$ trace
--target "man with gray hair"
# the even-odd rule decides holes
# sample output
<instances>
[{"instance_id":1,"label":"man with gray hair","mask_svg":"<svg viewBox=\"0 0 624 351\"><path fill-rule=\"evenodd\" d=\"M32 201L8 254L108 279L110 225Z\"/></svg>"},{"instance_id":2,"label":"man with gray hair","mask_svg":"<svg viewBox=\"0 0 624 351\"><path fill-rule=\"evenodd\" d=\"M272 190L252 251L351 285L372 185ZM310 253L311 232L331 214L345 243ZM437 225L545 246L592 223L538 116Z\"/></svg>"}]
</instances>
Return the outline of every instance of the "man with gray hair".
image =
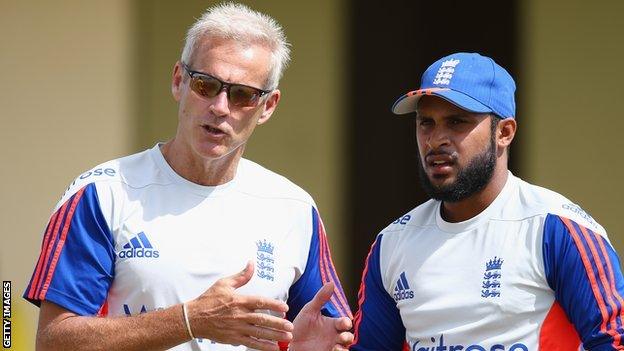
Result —
<instances>
[{"instance_id":1,"label":"man with gray hair","mask_svg":"<svg viewBox=\"0 0 624 351\"><path fill-rule=\"evenodd\" d=\"M273 19L239 4L228 3L212 7L190 28L180 62L173 67L172 93L179 106L176 137L141 153L103 163L80 175L70 186L54 210L44 234L41 253L23 297L40 307L37 350L97 349L110 350L246 350L345 350L351 340L351 314L330 256L326 235L314 201L306 192L285 178L241 157L254 128L268 122L281 97L277 84L289 60L289 47L281 28Z\"/></svg>"}]
</instances>

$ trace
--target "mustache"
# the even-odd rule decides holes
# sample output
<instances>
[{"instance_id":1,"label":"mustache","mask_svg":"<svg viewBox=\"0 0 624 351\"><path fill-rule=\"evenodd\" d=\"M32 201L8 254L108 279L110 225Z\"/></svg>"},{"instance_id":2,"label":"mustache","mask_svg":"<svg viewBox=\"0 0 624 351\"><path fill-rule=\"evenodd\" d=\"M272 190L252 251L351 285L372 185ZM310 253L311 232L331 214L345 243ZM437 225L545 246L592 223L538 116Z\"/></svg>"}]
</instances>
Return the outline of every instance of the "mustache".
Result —
<instances>
[{"instance_id":1,"label":"mustache","mask_svg":"<svg viewBox=\"0 0 624 351\"><path fill-rule=\"evenodd\" d=\"M430 157L433 156L446 156L450 157L453 161L456 161L458 157L457 152L444 150L443 149L441 150L432 150L425 154L425 155L423 159L425 160Z\"/></svg>"}]
</instances>

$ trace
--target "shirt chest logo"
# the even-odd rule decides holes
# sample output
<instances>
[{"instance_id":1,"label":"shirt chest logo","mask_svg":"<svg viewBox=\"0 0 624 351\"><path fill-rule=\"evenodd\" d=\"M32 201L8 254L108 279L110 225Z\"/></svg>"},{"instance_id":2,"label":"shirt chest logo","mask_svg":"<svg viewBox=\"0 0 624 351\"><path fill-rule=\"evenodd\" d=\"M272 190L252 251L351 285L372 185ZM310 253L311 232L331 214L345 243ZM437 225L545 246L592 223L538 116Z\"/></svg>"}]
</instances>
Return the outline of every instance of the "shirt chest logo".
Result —
<instances>
[{"instance_id":1,"label":"shirt chest logo","mask_svg":"<svg viewBox=\"0 0 624 351\"><path fill-rule=\"evenodd\" d=\"M274 281L274 275L275 271L274 266L275 261L274 254L274 247L272 243L266 240L256 241L257 250L256 263L256 274L259 278L264 279L270 281Z\"/></svg>"},{"instance_id":2,"label":"shirt chest logo","mask_svg":"<svg viewBox=\"0 0 624 351\"><path fill-rule=\"evenodd\" d=\"M139 258L159 258L159 252L151 243L144 232L139 232L135 237L130 238L129 242L122 247L122 250L117 253L118 259Z\"/></svg>"},{"instance_id":3,"label":"shirt chest logo","mask_svg":"<svg viewBox=\"0 0 624 351\"><path fill-rule=\"evenodd\" d=\"M495 298L500 297L501 293L500 291L502 274L502 265L504 261L502 258L498 258L495 256L486 263L486 269L484 273L482 286L481 297L486 298Z\"/></svg>"},{"instance_id":4,"label":"shirt chest logo","mask_svg":"<svg viewBox=\"0 0 624 351\"><path fill-rule=\"evenodd\" d=\"M405 272L402 272L399 278L395 284L394 292L393 297L396 302L407 299L414 299L414 293L411 289L405 275Z\"/></svg>"}]
</instances>

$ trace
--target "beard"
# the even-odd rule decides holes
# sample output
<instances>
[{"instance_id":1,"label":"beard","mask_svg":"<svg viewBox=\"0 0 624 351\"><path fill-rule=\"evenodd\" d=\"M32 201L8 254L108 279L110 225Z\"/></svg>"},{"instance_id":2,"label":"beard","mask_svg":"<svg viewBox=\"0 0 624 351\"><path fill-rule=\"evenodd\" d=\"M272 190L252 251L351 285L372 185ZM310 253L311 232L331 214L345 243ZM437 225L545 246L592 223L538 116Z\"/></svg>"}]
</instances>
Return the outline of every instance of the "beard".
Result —
<instances>
[{"instance_id":1,"label":"beard","mask_svg":"<svg viewBox=\"0 0 624 351\"><path fill-rule=\"evenodd\" d=\"M423 163L420 157L418 159L419 177L421 185L427 194L433 199L448 202L458 202L471 196L485 188L492 178L496 164L495 139L492 137L488 148L483 152L477 155L470 161L468 165L460 169L455 180L452 184L437 186L432 183L424 168Z\"/></svg>"}]
</instances>

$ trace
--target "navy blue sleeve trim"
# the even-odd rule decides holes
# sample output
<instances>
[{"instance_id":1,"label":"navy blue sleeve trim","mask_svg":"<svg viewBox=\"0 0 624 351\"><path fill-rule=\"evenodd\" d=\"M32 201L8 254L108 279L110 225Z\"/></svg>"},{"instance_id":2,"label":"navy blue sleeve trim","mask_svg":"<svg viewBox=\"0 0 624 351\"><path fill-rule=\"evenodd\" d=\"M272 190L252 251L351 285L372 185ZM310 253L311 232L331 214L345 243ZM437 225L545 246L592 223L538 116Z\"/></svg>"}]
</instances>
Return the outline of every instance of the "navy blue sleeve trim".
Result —
<instances>
[{"instance_id":1,"label":"navy blue sleeve trim","mask_svg":"<svg viewBox=\"0 0 624 351\"><path fill-rule=\"evenodd\" d=\"M405 329L396 303L384 288L380 267L380 254L383 235L380 234L372 246L367 258L358 297L359 308L355 318L355 339L351 349L357 351L402 350L405 340Z\"/></svg>"},{"instance_id":2,"label":"navy blue sleeve trim","mask_svg":"<svg viewBox=\"0 0 624 351\"><path fill-rule=\"evenodd\" d=\"M569 219L554 215L548 215L544 223L543 242L543 255L546 277L549 285L555 293L555 297L576 329L587 350L614 350L622 348L624 332L622 325L624 314L622 307L624 303L624 281L618 256L605 238Z\"/></svg>"},{"instance_id":3,"label":"navy blue sleeve trim","mask_svg":"<svg viewBox=\"0 0 624 351\"><path fill-rule=\"evenodd\" d=\"M95 184L91 183L74 194L52 215L44 236L41 253L30 282L23 297L37 306L44 300L49 300L79 315L95 315L105 303L114 275L114 267L115 257L113 237L101 210Z\"/></svg>"},{"instance_id":4,"label":"navy blue sleeve trim","mask_svg":"<svg viewBox=\"0 0 624 351\"><path fill-rule=\"evenodd\" d=\"M307 302L309 302L325 283L333 281L335 288L334 294L331 298L324 306L321 311L323 315L331 317L351 317L351 312L332 261L329 246L322 222L316 209L312 207L312 233L311 237L308 257L305 270L297 282L290 287L288 302L289 308L286 317L292 321Z\"/></svg>"}]
</instances>

